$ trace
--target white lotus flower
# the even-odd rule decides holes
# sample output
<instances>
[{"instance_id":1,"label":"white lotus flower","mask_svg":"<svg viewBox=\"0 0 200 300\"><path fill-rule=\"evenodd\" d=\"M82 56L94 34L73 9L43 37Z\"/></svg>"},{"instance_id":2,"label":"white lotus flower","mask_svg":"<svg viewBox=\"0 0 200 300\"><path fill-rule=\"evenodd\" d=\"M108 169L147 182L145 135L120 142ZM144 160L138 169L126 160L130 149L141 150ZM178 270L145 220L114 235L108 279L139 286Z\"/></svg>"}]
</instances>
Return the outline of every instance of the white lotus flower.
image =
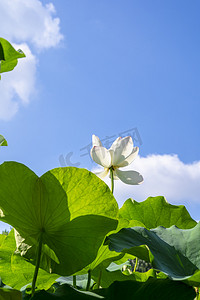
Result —
<instances>
[{"instance_id":1,"label":"white lotus flower","mask_svg":"<svg viewBox=\"0 0 200 300\"><path fill-rule=\"evenodd\" d=\"M109 173L109 169L113 171L114 179L118 179L118 178L126 184L137 185L143 182L143 178L141 174L135 171L123 171L119 170L119 168L127 166L132 163L132 162L136 157L139 151L139 147L133 147L133 141L130 136L123 138L119 137L115 140L110 149L106 149L102 144L100 140L97 136L93 135L92 140L93 146L91 150L91 156L94 161L98 164L104 167L104 170L101 172L95 174L101 178L103 178Z\"/></svg>"}]
</instances>

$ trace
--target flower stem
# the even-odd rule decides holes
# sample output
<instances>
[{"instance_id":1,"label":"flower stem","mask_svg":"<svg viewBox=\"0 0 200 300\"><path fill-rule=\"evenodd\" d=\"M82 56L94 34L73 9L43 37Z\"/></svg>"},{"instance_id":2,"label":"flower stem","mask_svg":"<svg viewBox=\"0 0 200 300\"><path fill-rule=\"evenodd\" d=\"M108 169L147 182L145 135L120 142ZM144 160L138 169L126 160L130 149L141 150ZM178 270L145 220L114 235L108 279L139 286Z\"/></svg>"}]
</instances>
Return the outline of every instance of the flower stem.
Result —
<instances>
[{"instance_id":1,"label":"flower stem","mask_svg":"<svg viewBox=\"0 0 200 300\"><path fill-rule=\"evenodd\" d=\"M135 264L133 272L135 272L137 267L138 260L137 256L136 259Z\"/></svg>"},{"instance_id":2,"label":"flower stem","mask_svg":"<svg viewBox=\"0 0 200 300\"><path fill-rule=\"evenodd\" d=\"M88 278L87 282L86 291L89 291L91 282L91 270L88 270Z\"/></svg>"},{"instance_id":3,"label":"flower stem","mask_svg":"<svg viewBox=\"0 0 200 300\"><path fill-rule=\"evenodd\" d=\"M33 297L35 292L35 287L38 273L39 269L40 261L41 258L42 244L43 231L41 231L40 236L38 242L36 258L36 264L33 278L32 285L32 290L31 297Z\"/></svg>"},{"instance_id":4,"label":"flower stem","mask_svg":"<svg viewBox=\"0 0 200 300\"><path fill-rule=\"evenodd\" d=\"M73 287L76 288L77 287L76 284L76 275L73 275Z\"/></svg>"},{"instance_id":5,"label":"flower stem","mask_svg":"<svg viewBox=\"0 0 200 300\"><path fill-rule=\"evenodd\" d=\"M101 288L100 287L101 280L102 274L102 270L100 270L98 279L97 284L97 289Z\"/></svg>"},{"instance_id":6,"label":"flower stem","mask_svg":"<svg viewBox=\"0 0 200 300\"><path fill-rule=\"evenodd\" d=\"M114 178L113 169L111 166L110 170L111 184L111 191L113 194L114 190Z\"/></svg>"}]
</instances>

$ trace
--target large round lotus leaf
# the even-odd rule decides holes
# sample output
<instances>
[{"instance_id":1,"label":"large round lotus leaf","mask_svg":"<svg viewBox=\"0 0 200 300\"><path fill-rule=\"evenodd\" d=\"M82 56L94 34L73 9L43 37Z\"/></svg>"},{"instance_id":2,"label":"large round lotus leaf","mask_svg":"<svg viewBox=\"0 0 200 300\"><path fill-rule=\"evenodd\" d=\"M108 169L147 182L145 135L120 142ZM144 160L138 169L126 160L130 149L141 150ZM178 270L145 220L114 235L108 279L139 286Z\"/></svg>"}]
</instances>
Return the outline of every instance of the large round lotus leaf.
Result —
<instances>
[{"instance_id":1,"label":"large round lotus leaf","mask_svg":"<svg viewBox=\"0 0 200 300\"><path fill-rule=\"evenodd\" d=\"M109 236L107 238L110 250L120 252L129 253L133 255L135 254L135 247L142 245L147 245L153 255L154 258L152 263L154 267L168 275L172 278L178 280L186 280L189 284L190 280L195 283L196 286L200 286L200 277L199 273L200 267L200 242L199 244L200 236L200 222L193 228L184 230L173 226L169 228L159 227L155 229L147 230L146 228L138 227L123 229L117 233ZM140 253L138 252L138 257L140 257Z\"/></svg>"},{"instance_id":2,"label":"large round lotus leaf","mask_svg":"<svg viewBox=\"0 0 200 300\"><path fill-rule=\"evenodd\" d=\"M0 219L8 223L14 227L25 240L23 241L31 246L37 245L39 237L42 235L43 247L44 250L48 248L55 253L57 263L53 263L54 266L53 271L61 275L70 275L80 270L94 260L106 234L117 227L117 221L118 205L107 185L92 173L84 169L79 169L70 167L54 169L39 177L27 167L22 164L14 162L7 162L0 165ZM49 272L53 268L49 265Z\"/></svg>"},{"instance_id":3,"label":"large round lotus leaf","mask_svg":"<svg viewBox=\"0 0 200 300\"><path fill-rule=\"evenodd\" d=\"M97 299L114 300L167 300L179 300L177 299L186 300L192 300L195 298L196 294L193 288L186 285L180 282L175 282L168 279L163 280L159 280L154 278L149 278L146 282L128 281L130 280L119 282L121 281L116 281L107 288L97 289L90 292L82 291L74 288L68 284L64 284L59 287L53 294L49 292L45 291L39 291L34 294L33 300L64 300L68 299L79 300L93 300Z\"/></svg>"},{"instance_id":4,"label":"large round lotus leaf","mask_svg":"<svg viewBox=\"0 0 200 300\"><path fill-rule=\"evenodd\" d=\"M119 215L120 217L130 221L135 220L139 221L141 224L128 226L130 227L139 226L145 227L149 229L155 228L159 226L163 226L167 228L175 225L182 229L186 229L193 228L197 223L190 216L185 206L181 205L177 206L178 205L173 205L168 203L165 198L161 196L155 197L150 197L146 199L146 200L142 202L138 202L130 198L126 200L126 201L119 211Z\"/></svg>"},{"instance_id":5,"label":"large round lotus leaf","mask_svg":"<svg viewBox=\"0 0 200 300\"><path fill-rule=\"evenodd\" d=\"M113 271L110 270L110 267L102 269L101 272L101 284L100 282L101 287L106 288L108 288L113 282L118 281L122 281L131 280L140 282L144 282L148 280L148 278L152 277L157 278L157 275L155 270L153 269L148 270L150 271L144 272L136 272L130 273L130 270L124 271L122 273L122 267L121 265L121 269L117 269ZM92 273L92 277L97 283L99 275L100 271L98 266Z\"/></svg>"},{"instance_id":6,"label":"large round lotus leaf","mask_svg":"<svg viewBox=\"0 0 200 300\"><path fill-rule=\"evenodd\" d=\"M137 300L169 300L167 299L174 300L192 300L195 298L196 294L193 288L186 285L181 282L176 282L169 279L162 279L150 278L144 282L130 281L132 280L122 281L116 281L111 284L107 289L101 289L94 291L98 294L104 296L106 300L130 300L128 299Z\"/></svg>"},{"instance_id":7,"label":"large round lotus leaf","mask_svg":"<svg viewBox=\"0 0 200 300\"><path fill-rule=\"evenodd\" d=\"M113 261L118 260L124 256L126 254L122 253L118 253L114 251L110 251L108 246L106 245L102 245L99 249L99 250L96 257L94 261L76 274L82 275L80 274L86 274L89 270L93 271L96 267L99 267L100 271L102 269L105 269L105 265L107 266Z\"/></svg>"}]
</instances>

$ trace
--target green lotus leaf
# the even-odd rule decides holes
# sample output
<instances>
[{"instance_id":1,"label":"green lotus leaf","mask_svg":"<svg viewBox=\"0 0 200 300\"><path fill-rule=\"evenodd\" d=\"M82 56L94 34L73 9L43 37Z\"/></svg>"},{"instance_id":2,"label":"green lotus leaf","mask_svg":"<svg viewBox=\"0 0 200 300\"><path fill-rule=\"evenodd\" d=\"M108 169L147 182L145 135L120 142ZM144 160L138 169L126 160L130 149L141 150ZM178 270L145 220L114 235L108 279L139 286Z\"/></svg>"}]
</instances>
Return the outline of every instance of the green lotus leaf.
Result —
<instances>
[{"instance_id":1,"label":"green lotus leaf","mask_svg":"<svg viewBox=\"0 0 200 300\"><path fill-rule=\"evenodd\" d=\"M78 290L66 284L62 285L52 294L48 292L44 291L40 291L35 293L33 300L43 300L47 299L49 300L54 299L63 300L67 299L82 300L98 299L113 300L128 300L132 299L137 300L169 300L167 299L174 300L180 299L183 300L192 300L195 298L196 294L193 288L188 286L181 282L175 282L168 279L161 279L149 278L146 282L126 281L117 281L112 284L107 288L100 289L93 292L86 292Z\"/></svg>"},{"instance_id":2,"label":"green lotus leaf","mask_svg":"<svg viewBox=\"0 0 200 300\"><path fill-rule=\"evenodd\" d=\"M0 198L1 220L12 225L24 239L24 243L35 248L39 239L42 235L43 249L44 253L51 253L51 262L47 271L66 276L71 275L82 269L93 261L96 257L98 250L102 243L107 233L116 229L118 221L116 219L118 212L118 205L107 185L92 173L84 169L73 168L71 167L54 169L39 177L27 167L22 164L14 162L7 162L0 165ZM52 259L52 252L57 259Z\"/></svg>"},{"instance_id":3,"label":"green lotus leaf","mask_svg":"<svg viewBox=\"0 0 200 300\"><path fill-rule=\"evenodd\" d=\"M155 229L147 230L146 228L138 227L123 229L118 233L108 236L107 240L109 243L109 249L118 252L130 253L134 254L134 248L143 245L147 245L153 256L152 263L153 267L163 272L168 275L173 279L178 280L184 280L189 283L190 279L198 286L200 285L199 276L197 272L200 268L200 242L199 244L200 236L200 222L194 228L185 230L173 226L169 228L159 227ZM140 258L140 253L138 253L138 257ZM196 274L196 277L193 275Z\"/></svg>"},{"instance_id":4,"label":"green lotus leaf","mask_svg":"<svg viewBox=\"0 0 200 300\"><path fill-rule=\"evenodd\" d=\"M6 140L1 134L0 136L0 146L7 146L8 145Z\"/></svg>"},{"instance_id":5,"label":"green lotus leaf","mask_svg":"<svg viewBox=\"0 0 200 300\"><path fill-rule=\"evenodd\" d=\"M6 237L6 235L2 234L0 234L0 247L4 241Z\"/></svg>"},{"instance_id":6,"label":"green lotus leaf","mask_svg":"<svg viewBox=\"0 0 200 300\"><path fill-rule=\"evenodd\" d=\"M114 251L110 251L108 246L103 243L99 249L96 257L94 261L80 271L75 274L77 275L86 274L89 270L91 271L97 268L99 273L102 269L103 270L109 266L111 262L116 261L120 259L123 259L125 255L124 253L118 253ZM135 220L127 220L120 217L118 221L119 221L117 228L113 231L108 234L111 234L119 231L123 228L126 228L136 226L140 226L141 224L139 221ZM151 259L151 254L149 250L146 246L140 246L139 249L140 255L143 254L143 259L149 261L150 263ZM137 250L135 247L135 255L137 255ZM126 257L124 261L128 260L126 259ZM129 257L130 259L130 254Z\"/></svg>"},{"instance_id":7,"label":"green lotus leaf","mask_svg":"<svg viewBox=\"0 0 200 300\"><path fill-rule=\"evenodd\" d=\"M104 297L94 293L88 291L82 291L78 290L67 284L63 284L53 293L51 293L47 291L44 291L44 290L36 292L33 298L30 299L33 300L64 300L68 299L79 300L91 300L104 299Z\"/></svg>"},{"instance_id":8,"label":"green lotus leaf","mask_svg":"<svg viewBox=\"0 0 200 300\"><path fill-rule=\"evenodd\" d=\"M16 51L13 47L8 41L3 38L0 38L0 73L6 72L10 71L14 69L18 62L18 59L21 58L25 57L25 54L21 51L23 50L18 50Z\"/></svg>"},{"instance_id":9,"label":"green lotus leaf","mask_svg":"<svg viewBox=\"0 0 200 300\"><path fill-rule=\"evenodd\" d=\"M75 279L76 283L75 284L77 288L82 290L86 290L88 282L88 274L83 274L85 275L76 275L76 281ZM68 284L72 286L74 286L74 276L70 276L66 277L61 277L56 280L57 283L61 285L62 284ZM94 283L94 282L91 278L90 284L90 288L92 288L92 287Z\"/></svg>"},{"instance_id":10,"label":"green lotus leaf","mask_svg":"<svg viewBox=\"0 0 200 300\"><path fill-rule=\"evenodd\" d=\"M86 274L89 270L91 271L95 269L97 267L99 267L99 269L103 269L108 266L111 262L117 260L121 258L126 254L122 253L118 253L114 251L110 251L108 246L106 245L101 245L101 246L98 251L97 255L94 261L90 264L84 268L80 271L75 274L77 275Z\"/></svg>"},{"instance_id":11,"label":"green lotus leaf","mask_svg":"<svg viewBox=\"0 0 200 300\"><path fill-rule=\"evenodd\" d=\"M192 300L195 298L196 294L193 288L184 284L185 283L172 281L168 279L163 279L149 278L146 282L130 281L129 280L125 281L116 281L110 285L107 289L100 289L95 292L104 297L108 300L128 300L132 299L137 300L169 300L167 299L174 300L180 299L183 300Z\"/></svg>"},{"instance_id":12,"label":"green lotus leaf","mask_svg":"<svg viewBox=\"0 0 200 300\"><path fill-rule=\"evenodd\" d=\"M49 300L54 299L63 300L67 299L82 300L98 299L113 300L128 300L132 299L137 300L161 300L175 300L179 299L184 300L193 300L196 294L193 288L188 286L181 282L175 282L168 279L162 279L150 278L145 282L127 281L116 281L107 288L96 290L92 292L86 292L78 290L66 284L62 285L57 289L55 293L52 293L44 291L40 291L35 293L33 300L43 300L47 299Z\"/></svg>"},{"instance_id":13,"label":"green lotus leaf","mask_svg":"<svg viewBox=\"0 0 200 300\"><path fill-rule=\"evenodd\" d=\"M0 300L21 300L22 298L22 293L19 291L11 289L1 288L0 289Z\"/></svg>"},{"instance_id":14,"label":"green lotus leaf","mask_svg":"<svg viewBox=\"0 0 200 300\"><path fill-rule=\"evenodd\" d=\"M193 228L198 223L192 219L185 207L186 206L180 205L178 206L169 204L163 196L159 196L157 197L150 197L146 200L142 202L138 202L130 198L126 201L119 211L119 217L129 220L136 220L142 223L141 224L129 226L130 227L138 226L145 227L149 229L156 228L159 226L163 226L166 228L170 228L173 224L182 229L186 229Z\"/></svg>"},{"instance_id":15,"label":"green lotus leaf","mask_svg":"<svg viewBox=\"0 0 200 300\"><path fill-rule=\"evenodd\" d=\"M20 289L26 285L31 284L34 272L35 267L24 259L21 255L15 253L16 248L16 244L14 234L14 230L11 230L8 236L6 236L0 248L0 276L3 283L11 287L16 289ZM49 289L50 287L60 275L50 274L40 268L39 270L37 281L37 287L40 288Z\"/></svg>"},{"instance_id":16,"label":"green lotus leaf","mask_svg":"<svg viewBox=\"0 0 200 300\"><path fill-rule=\"evenodd\" d=\"M146 272L143 273L139 272L128 273L128 271L126 272L122 272L122 266L121 269L112 270L109 265L109 267L101 270L101 281L100 283L101 287L106 288L108 288L113 282L118 281L124 281L131 280L136 281L143 282L147 281L149 277L157 277L156 272L155 270L151 269ZM92 273L92 277L96 283L97 281L98 283L99 274L99 270L97 267Z\"/></svg>"}]
</instances>

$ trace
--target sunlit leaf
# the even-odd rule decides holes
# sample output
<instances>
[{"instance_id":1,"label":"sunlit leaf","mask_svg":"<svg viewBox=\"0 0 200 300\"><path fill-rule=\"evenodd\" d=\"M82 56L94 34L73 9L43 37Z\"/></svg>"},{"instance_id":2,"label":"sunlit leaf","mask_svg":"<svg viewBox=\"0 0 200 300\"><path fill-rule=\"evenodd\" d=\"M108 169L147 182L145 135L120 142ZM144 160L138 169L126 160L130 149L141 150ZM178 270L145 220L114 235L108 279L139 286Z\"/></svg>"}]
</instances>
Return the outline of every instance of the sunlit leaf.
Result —
<instances>
[{"instance_id":1,"label":"sunlit leaf","mask_svg":"<svg viewBox=\"0 0 200 300\"><path fill-rule=\"evenodd\" d=\"M103 243L99 249L96 257L94 261L90 264L75 274L86 274L89 270L91 271L95 269L96 268L98 268L98 271L103 270L110 265L110 263L117 260L122 259L126 255L123 253L118 253L114 251L110 251L108 246ZM136 220L136 221L131 220L131 221L124 219L120 217L119 220L117 228L113 231L108 234L110 234L118 231L123 228L127 228L131 226L138 226L141 224L140 222ZM148 260L149 258L149 251L145 245L142 250L141 248L139 252L143 252L144 259Z\"/></svg>"},{"instance_id":2,"label":"sunlit leaf","mask_svg":"<svg viewBox=\"0 0 200 300\"><path fill-rule=\"evenodd\" d=\"M16 244L14 234L14 230L12 230L7 237L6 235L4 241L1 245L0 250L0 276L3 283L16 289L19 289L28 284L31 284L34 272L35 267L18 254L15 253L16 248ZM59 276L55 274L50 274L40 269L39 272L37 282L37 287L47 289L52 285Z\"/></svg>"},{"instance_id":3,"label":"sunlit leaf","mask_svg":"<svg viewBox=\"0 0 200 300\"><path fill-rule=\"evenodd\" d=\"M155 197L150 197L146 200L142 202L138 202L130 198L126 201L119 211L119 216L125 219L130 220L136 220L142 223L141 224L128 226L131 227L136 226L140 226L145 227L149 229L155 228L159 226L163 226L167 228L175 225L182 229L186 229L193 228L197 223L191 217L186 209L184 205L173 205L168 203L165 198L161 196Z\"/></svg>"},{"instance_id":4,"label":"sunlit leaf","mask_svg":"<svg viewBox=\"0 0 200 300\"><path fill-rule=\"evenodd\" d=\"M99 269L103 269L106 267L113 261L117 260L121 258L126 254L122 253L118 253L114 251L110 251L108 246L106 245L102 245L99 249L96 257L94 261L90 264L77 273L78 274L86 274L90 269L91 271L98 267L98 271Z\"/></svg>"},{"instance_id":5,"label":"sunlit leaf","mask_svg":"<svg viewBox=\"0 0 200 300\"><path fill-rule=\"evenodd\" d=\"M7 146L8 145L6 140L1 134L0 136L0 146Z\"/></svg>"},{"instance_id":6,"label":"sunlit leaf","mask_svg":"<svg viewBox=\"0 0 200 300\"><path fill-rule=\"evenodd\" d=\"M49 247L54 253L58 261L52 260L47 271L62 275L71 275L80 270L89 264L94 260L101 245L107 233L116 228L118 223L116 219L118 212L118 205L107 185L92 173L84 169L79 169L70 167L66 168L58 168L50 171L39 177L27 167L22 164L14 162L6 162L0 166L0 207L2 211L1 220L12 225L20 234L25 240L24 242L33 247L37 245L38 239L42 231L43 249L45 252Z\"/></svg>"},{"instance_id":7,"label":"sunlit leaf","mask_svg":"<svg viewBox=\"0 0 200 300\"><path fill-rule=\"evenodd\" d=\"M6 235L2 234L0 234L0 247L4 241L6 237Z\"/></svg>"},{"instance_id":8,"label":"sunlit leaf","mask_svg":"<svg viewBox=\"0 0 200 300\"><path fill-rule=\"evenodd\" d=\"M123 271L119 269L117 270L111 270L110 268L106 268L101 270L101 280L100 285L104 288L106 288L110 286L113 282L118 281L124 281L131 280L135 281L144 282L148 280L148 278L153 277L157 278L156 271L152 269L151 269L148 271L143 273L137 272L129 273L128 275L128 271L126 272L121 272ZM99 274L99 270L97 267L92 273L92 278L97 282L98 282Z\"/></svg>"},{"instance_id":9,"label":"sunlit leaf","mask_svg":"<svg viewBox=\"0 0 200 300\"><path fill-rule=\"evenodd\" d=\"M88 274L83 274L85 275L76 275L76 286L77 288L82 290L86 290L87 285L88 281ZM68 284L72 286L73 286L73 276L69 276L67 277L61 277L56 280L57 283L62 284ZM91 279L90 283L90 287L92 287L94 283L95 282Z\"/></svg>"},{"instance_id":10,"label":"sunlit leaf","mask_svg":"<svg viewBox=\"0 0 200 300\"><path fill-rule=\"evenodd\" d=\"M10 71L14 69L18 62L18 59L21 58L25 57L25 54L21 51L23 50L18 50L16 51L12 45L6 40L4 38L0 38L0 73L6 72Z\"/></svg>"}]
</instances>

